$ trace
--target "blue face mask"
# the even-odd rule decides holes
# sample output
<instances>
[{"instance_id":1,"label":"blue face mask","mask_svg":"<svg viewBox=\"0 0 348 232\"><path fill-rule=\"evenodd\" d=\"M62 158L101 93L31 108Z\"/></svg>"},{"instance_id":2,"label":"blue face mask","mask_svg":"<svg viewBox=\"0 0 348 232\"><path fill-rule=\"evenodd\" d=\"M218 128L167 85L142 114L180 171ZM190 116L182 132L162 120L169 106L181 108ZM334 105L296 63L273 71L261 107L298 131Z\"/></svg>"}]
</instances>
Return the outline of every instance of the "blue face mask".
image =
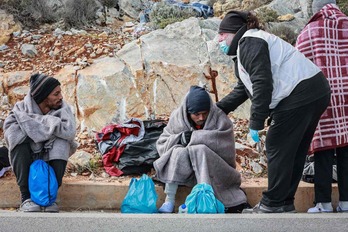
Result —
<instances>
[{"instance_id":1,"label":"blue face mask","mask_svg":"<svg viewBox=\"0 0 348 232\"><path fill-rule=\"evenodd\" d=\"M220 49L222 52L223 53L227 55L228 52L230 47L228 46L227 45L225 40L224 40L219 43Z\"/></svg>"}]
</instances>

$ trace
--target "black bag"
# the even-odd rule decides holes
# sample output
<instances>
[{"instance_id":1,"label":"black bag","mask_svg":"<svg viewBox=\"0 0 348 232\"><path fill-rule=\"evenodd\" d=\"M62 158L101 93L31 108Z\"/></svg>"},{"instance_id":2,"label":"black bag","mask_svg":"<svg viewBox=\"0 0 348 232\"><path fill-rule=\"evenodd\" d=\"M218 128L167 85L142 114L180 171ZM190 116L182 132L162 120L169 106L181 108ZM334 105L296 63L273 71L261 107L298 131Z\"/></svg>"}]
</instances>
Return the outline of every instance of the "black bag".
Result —
<instances>
[{"instance_id":1,"label":"black bag","mask_svg":"<svg viewBox=\"0 0 348 232\"><path fill-rule=\"evenodd\" d=\"M307 155L305 163L302 177L302 181L309 183L314 183L314 175L315 171L314 166L314 155ZM337 183L337 172L336 157L335 157L333 166L332 183Z\"/></svg>"},{"instance_id":2,"label":"black bag","mask_svg":"<svg viewBox=\"0 0 348 232\"><path fill-rule=\"evenodd\" d=\"M143 120L145 131L144 137L141 140L127 144L116 166L119 169L123 172L123 175L136 174L141 174L149 172L153 166L153 162L160 157L159 156L156 147L156 143L163 130L166 125L166 121L162 120Z\"/></svg>"},{"instance_id":3,"label":"black bag","mask_svg":"<svg viewBox=\"0 0 348 232\"><path fill-rule=\"evenodd\" d=\"M4 146L3 146L1 147L0 148L0 171L2 168L9 167L10 165L9 158L8 153L9 153L8 149Z\"/></svg>"},{"instance_id":4,"label":"black bag","mask_svg":"<svg viewBox=\"0 0 348 232\"><path fill-rule=\"evenodd\" d=\"M6 172L9 170L10 170L9 153L8 149L4 146L3 146L1 147L0 148L0 177L2 177L5 173Z\"/></svg>"}]
</instances>

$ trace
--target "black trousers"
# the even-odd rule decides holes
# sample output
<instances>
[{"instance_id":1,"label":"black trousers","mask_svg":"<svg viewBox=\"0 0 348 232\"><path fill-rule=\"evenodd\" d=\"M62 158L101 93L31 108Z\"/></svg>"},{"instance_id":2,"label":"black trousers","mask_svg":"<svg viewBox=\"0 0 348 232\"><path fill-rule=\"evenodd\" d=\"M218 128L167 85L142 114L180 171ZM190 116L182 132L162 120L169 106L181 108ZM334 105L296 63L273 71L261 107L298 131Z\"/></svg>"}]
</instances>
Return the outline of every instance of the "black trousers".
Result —
<instances>
[{"instance_id":1,"label":"black trousers","mask_svg":"<svg viewBox=\"0 0 348 232\"><path fill-rule=\"evenodd\" d=\"M301 179L306 156L317 125L321 115L328 106L330 98L330 94L304 106L294 109L271 113L272 121L266 137L266 148L268 167L268 189L264 191L261 201L264 205L275 207L286 205L294 203L294 197L299 183Z\"/></svg>"},{"instance_id":2,"label":"black trousers","mask_svg":"<svg viewBox=\"0 0 348 232\"><path fill-rule=\"evenodd\" d=\"M332 184L332 177L333 169L334 155L336 152L337 164L337 178L339 194L339 201L348 201L348 146L338 148L320 151L314 153L314 164L315 172L314 176L315 196L315 202L320 203L331 202Z\"/></svg>"},{"instance_id":3,"label":"black trousers","mask_svg":"<svg viewBox=\"0 0 348 232\"><path fill-rule=\"evenodd\" d=\"M28 181L30 166L34 161L31 150L30 145L31 140L28 136L25 141L14 148L10 153L11 164L17 180L17 183L20 189L22 202L29 198L30 198L30 194L28 186ZM67 161L63 160L52 160L48 162L50 166L51 165L55 172L58 184L58 186L61 186L63 177L65 172Z\"/></svg>"}]
</instances>

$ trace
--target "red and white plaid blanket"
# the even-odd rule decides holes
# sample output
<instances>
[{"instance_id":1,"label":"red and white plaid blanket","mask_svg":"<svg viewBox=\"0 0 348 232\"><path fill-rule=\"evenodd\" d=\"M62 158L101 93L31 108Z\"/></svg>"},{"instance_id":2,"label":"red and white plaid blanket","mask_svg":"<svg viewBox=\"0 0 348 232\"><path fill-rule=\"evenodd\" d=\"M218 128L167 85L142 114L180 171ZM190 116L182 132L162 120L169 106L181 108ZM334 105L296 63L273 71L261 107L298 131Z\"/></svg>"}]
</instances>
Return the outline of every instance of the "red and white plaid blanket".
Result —
<instances>
[{"instance_id":1,"label":"red and white plaid blanket","mask_svg":"<svg viewBox=\"0 0 348 232\"><path fill-rule=\"evenodd\" d=\"M297 38L296 47L300 51L308 58L312 60L317 66L319 66L328 79L332 91L331 102L329 106L322 116L316 130L310 149L310 153L317 151L339 147L348 145L348 17L342 13L336 5L332 4L327 4L317 13L313 16Z\"/></svg>"}]
</instances>

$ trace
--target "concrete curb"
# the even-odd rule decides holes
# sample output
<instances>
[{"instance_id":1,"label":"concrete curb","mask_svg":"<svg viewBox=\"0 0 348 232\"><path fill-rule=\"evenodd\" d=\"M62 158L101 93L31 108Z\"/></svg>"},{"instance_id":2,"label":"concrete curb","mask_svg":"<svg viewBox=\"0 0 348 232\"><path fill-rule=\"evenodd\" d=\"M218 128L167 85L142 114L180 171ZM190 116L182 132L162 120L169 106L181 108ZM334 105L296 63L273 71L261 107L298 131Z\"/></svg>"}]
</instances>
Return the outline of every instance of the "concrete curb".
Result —
<instances>
[{"instance_id":1,"label":"concrete curb","mask_svg":"<svg viewBox=\"0 0 348 232\"><path fill-rule=\"evenodd\" d=\"M88 181L64 182L64 180L59 192L57 202L62 210L120 210L122 202L128 190L129 181L123 181L120 183L115 182L109 183L104 183ZM20 194L15 179L10 179L2 178L0 181L0 208L17 208L20 203ZM312 184L301 182L295 196L295 207L298 212L306 212L308 208L313 207L314 195L314 188ZM265 180L260 182L251 184L249 183L242 184L242 188L245 190L249 202L252 206L258 203L261 198L263 190L267 189L267 181ZM190 193L191 188L185 187L179 187L176 203L176 208L185 201L186 196ZM156 185L156 189L158 196L157 205L159 208L164 201L165 197L162 186ZM333 184L332 198L334 208L336 208L338 201L338 193L337 184Z\"/></svg>"}]
</instances>

